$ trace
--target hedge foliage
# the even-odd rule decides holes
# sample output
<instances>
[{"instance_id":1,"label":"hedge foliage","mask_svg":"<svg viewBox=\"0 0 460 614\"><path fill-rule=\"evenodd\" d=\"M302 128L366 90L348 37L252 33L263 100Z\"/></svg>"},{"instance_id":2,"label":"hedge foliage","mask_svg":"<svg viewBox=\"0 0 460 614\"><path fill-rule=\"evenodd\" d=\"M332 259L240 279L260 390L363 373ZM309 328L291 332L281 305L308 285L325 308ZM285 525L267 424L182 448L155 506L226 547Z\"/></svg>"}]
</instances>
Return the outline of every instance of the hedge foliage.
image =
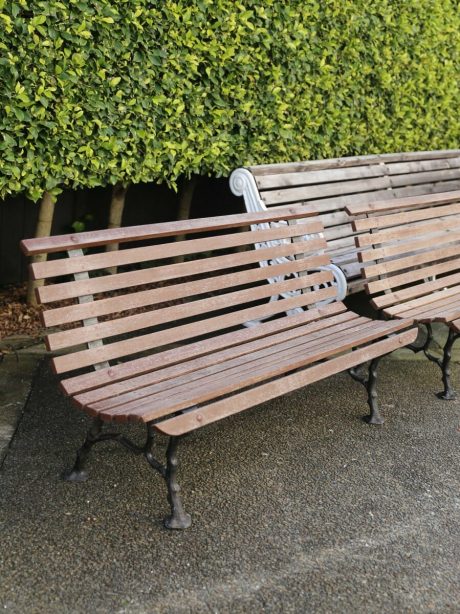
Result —
<instances>
[{"instance_id":1,"label":"hedge foliage","mask_svg":"<svg viewBox=\"0 0 460 614\"><path fill-rule=\"evenodd\" d=\"M24 191L35 201L45 189L55 194L64 186L77 187L157 180L173 184L181 174L225 174L238 165L363 153L458 147L460 97L459 93L460 17L457 0L290 0L65 0L0 0L0 196Z\"/></svg>"}]
</instances>

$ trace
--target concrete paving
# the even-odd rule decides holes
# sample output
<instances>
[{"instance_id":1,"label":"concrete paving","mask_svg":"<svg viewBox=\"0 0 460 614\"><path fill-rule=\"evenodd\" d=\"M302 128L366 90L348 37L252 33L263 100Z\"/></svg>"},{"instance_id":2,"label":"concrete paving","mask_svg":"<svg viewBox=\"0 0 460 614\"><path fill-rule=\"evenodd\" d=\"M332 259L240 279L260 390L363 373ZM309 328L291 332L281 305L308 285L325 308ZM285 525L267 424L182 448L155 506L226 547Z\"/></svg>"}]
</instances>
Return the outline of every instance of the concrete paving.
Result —
<instances>
[{"instance_id":1,"label":"concrete paving","mask_svg":"<svg viewBox=\"0 0 460 614\"><path fill-rule=\"evenodd\" d=\"M180 450L180 479L186 507L194 519L190 530L171 534L160 523L167 510L164 482L139 459L110 442L93 451L88 483L66 484L59 478L83 438L88 422L61 394L45 359L39 367L25 408L18 402L20 419L0 470L0 609L13 613L160 613L333 612L460 613L460 401L443 402L432 395L441 383L437 367L429 362L384 359L380 367L379 396L387 421L383 427L370 427L359 419L366 407L364 390L344 373L190 435ZM140 428L131 427L125 430L138 440L143 434ZM27 398L27 386L24 382L21 399ZM26 363L18 363L24 374ZM11 386L18 387L18 375Z\"/></svg>"}]
</instances>

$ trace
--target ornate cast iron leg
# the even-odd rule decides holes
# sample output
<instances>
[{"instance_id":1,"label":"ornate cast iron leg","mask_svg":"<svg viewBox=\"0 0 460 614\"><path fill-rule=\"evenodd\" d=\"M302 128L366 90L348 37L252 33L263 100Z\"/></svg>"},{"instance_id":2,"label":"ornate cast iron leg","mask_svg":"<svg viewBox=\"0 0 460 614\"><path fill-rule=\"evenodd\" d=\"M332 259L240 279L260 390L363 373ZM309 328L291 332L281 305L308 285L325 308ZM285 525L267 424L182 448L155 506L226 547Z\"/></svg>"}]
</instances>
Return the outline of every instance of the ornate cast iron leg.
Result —
<instances>
[{"instance_id":1,"label":"ornate cast iron leg","mask_svg":"<svg viewBox=\"0 0 460 614\"><path fill-rule=\"evenodd\" d=\"M171 508L171 515L164 519L164 526L169 529L187 529L191 524L191 516L184 511L180 497L180 488L176 480L178 462L177 457L177 447L180 437L170 437L166 455L167 459L166 473L165 477L168 489L168 498Z\"/></svg>"},{"instance_id":2,"label":"ornate cast iron leg","mask_svg":"<svg viewBox=\"0 0 460 614\"><path fill-rule=\"evenodd\" d=\"M367 376L355 368L348 369L348 371L352 378L359 382L366 388L368 395L368 402L370 410L370 415L363 417L363 420L370 424L376 425L380 425L384 423L384 420L379 411L377 399L376 385L377 377L377 369L379 361L384 357L381 356L374 359L370 362Z\"/></svg>"},{"instance_id":3,"label":"ornate cast iron leg","mask_svg":"<svg viewBox=\"0 0 460 614\"><path fill-rule=\"evenodd\" d=\"M456 397L456 393L451 384L451 371L450 366L452 355L452 348L455 341L459 335L455 333L451 328L449 331L448 336L443 351L443 359L439 362L442 372L442 381L444 386L444 390L436 395L443 400L454 400Z\"/></svg>"},{"instance_id":4,"label":"ornate cast iron leg","mask_svg":"<svg viewBox=\"0 0 460 614\"><path fill-rule=\"evenodd\" d=\"M368 394L368 402L370 410L370 415L365 417L364 420L370 424L379 425L383 424L384 420L379 411L377 397L376 385L377 377L377 369L379 361L383 357L377 357L370 362L369 369L369 375L366 383L366 387Z\"/></svg>"},{"instance_id":5,"label":"ornate cast iron leg","mask_svg":"<svg viewBox=\"0 0 460 614\"><path fill-rule=\"evenodd\" d=\"M77 455L75 463L72 469L63 475L64 480L72 482L82 482L88 479L87 473L84 469L85 462L93 445L99 441L102 428L103 422L98 416L94 420L87 434L86 439L81 448L77 451Z\"/></svg>"}]
</instances>

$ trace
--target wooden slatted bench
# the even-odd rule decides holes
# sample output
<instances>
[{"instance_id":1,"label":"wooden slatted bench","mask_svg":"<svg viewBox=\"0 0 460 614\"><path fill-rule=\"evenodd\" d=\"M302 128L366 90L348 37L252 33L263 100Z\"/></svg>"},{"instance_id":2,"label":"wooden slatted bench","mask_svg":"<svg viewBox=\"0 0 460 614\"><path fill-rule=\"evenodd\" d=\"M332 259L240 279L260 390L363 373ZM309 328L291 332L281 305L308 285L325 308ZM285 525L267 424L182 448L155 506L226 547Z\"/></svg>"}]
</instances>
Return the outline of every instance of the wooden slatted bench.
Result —
<instances>
[{"instance_id":1,"label":"wooden slatted bench","mask_svg":"<svg viewBox=\"0 0 460 614\"><path fill-rule=\"evenodd\" d=\"M437 363L441 369L444 389L438 396L447 400L455 398L450 378L451 374L450 367L452 346L460 334L460 190L448 193L422 196L347 206L349 215L364 218L353 221L353 227L358 233L356 239L365 287L371 298L372 305L387 319L410 318L427 330L424 343L412 346L415 352L422 350L429 359ZM430 353L429 348L432 338L432 322L442 322L446 324L448 332L442 359Z\"/></svg>"},{"instance_id":2,"label":"wooden slatted bench","mask_svg":"<svg viewBox=\"0 0 460 614\"><path fill-rule=\"evenodd\" d=\"M366 204L379 200L393 200L405 197L456 190L460 189L460 150L444 150L429 152L415 152L349 157L324 160L250 166L234 170L230 178L230 188L235 195L243 197L247 211L258 211L301 204L307 210L316 210L325 228L324 235L328 244L327 250L333 263L339 268L334 270L340 297L363 290L363 286L354 238L354 232L346 207L352 204Z\"/></svg>"},{"instance_id":3,"label":"wooden slatted bench","mask_svg":"<svg viewBox=\"0 0 460 614\"><path fill-rule=\"evenodd\" d=\"M166 480L171 513L165 521L167 528L187 528L191 517L183 510L176 478L178 440L187 433L346 369L367 387L371 423L382 423L376 402L375 383L377 363L381 356L414 341L417 331L410 321L375 322L350 312L336 299L324 238L305 240L305 236L323 232L319 219L305 219L304 209L287 208L281 214L290 224L278 224L280 213L264 212L99 231L22 241L22 250L28 255L67 252L69 257L33 263L30 268L33 278L55 281L38 289L39 302L49 307L43 314L44 325L52 328L45 340L50 351L68 351L51 359L55 373L67 375L60 385L79 408L95 418L67 480L80 481L87 478L83 465L93 444L112 438L145 458ZM137 447L118 433L102 430L104 423L142 422L148 426L145 446ZM161 433L170 437L164 465L153 456L154 434ZM267 322L249 328L242 325L262 317L271 317ZM126 243L120 251L104 252L106 244ZM370 361L368 378L362 378L358 366ZM284 257L283 263L261 268L261 257L265 262ZM258 226L254 231L240 232L247 225ZM286 298L266 302L275 293ZM178 254L185 257L185 262L173 263ZM186 234L189 238L178 243L175 237ZM252 249L234 251L244 244ZM274 286L267 277L279 279ZM106 272L118 266L116 274Z\"/></svg>"}]
</instances>

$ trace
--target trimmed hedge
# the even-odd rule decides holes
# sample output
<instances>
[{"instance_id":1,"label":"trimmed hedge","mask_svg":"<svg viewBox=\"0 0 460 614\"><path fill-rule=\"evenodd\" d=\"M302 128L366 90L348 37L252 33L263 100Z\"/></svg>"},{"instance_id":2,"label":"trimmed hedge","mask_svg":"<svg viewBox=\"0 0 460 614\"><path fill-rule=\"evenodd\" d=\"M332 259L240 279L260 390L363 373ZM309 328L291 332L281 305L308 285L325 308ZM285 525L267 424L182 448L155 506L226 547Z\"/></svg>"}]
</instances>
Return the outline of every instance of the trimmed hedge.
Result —
<instances>
[{"instance_id":1,"label":"trimmed hedge","mask_svg":"<svg viewBox=\"0 0 460 614\"><path fill-rule=\"evenodd\" d=\"M80 187L156 180L174 185L180 174L225 174L238 165L363 153L458 147L460 19L457 0L381 0L371 3L366 0L245 0L161 0L0 0L0 197L24 191L36 201L46 189L56 195L63 186Z\"/></svg>"}]
</instances>

